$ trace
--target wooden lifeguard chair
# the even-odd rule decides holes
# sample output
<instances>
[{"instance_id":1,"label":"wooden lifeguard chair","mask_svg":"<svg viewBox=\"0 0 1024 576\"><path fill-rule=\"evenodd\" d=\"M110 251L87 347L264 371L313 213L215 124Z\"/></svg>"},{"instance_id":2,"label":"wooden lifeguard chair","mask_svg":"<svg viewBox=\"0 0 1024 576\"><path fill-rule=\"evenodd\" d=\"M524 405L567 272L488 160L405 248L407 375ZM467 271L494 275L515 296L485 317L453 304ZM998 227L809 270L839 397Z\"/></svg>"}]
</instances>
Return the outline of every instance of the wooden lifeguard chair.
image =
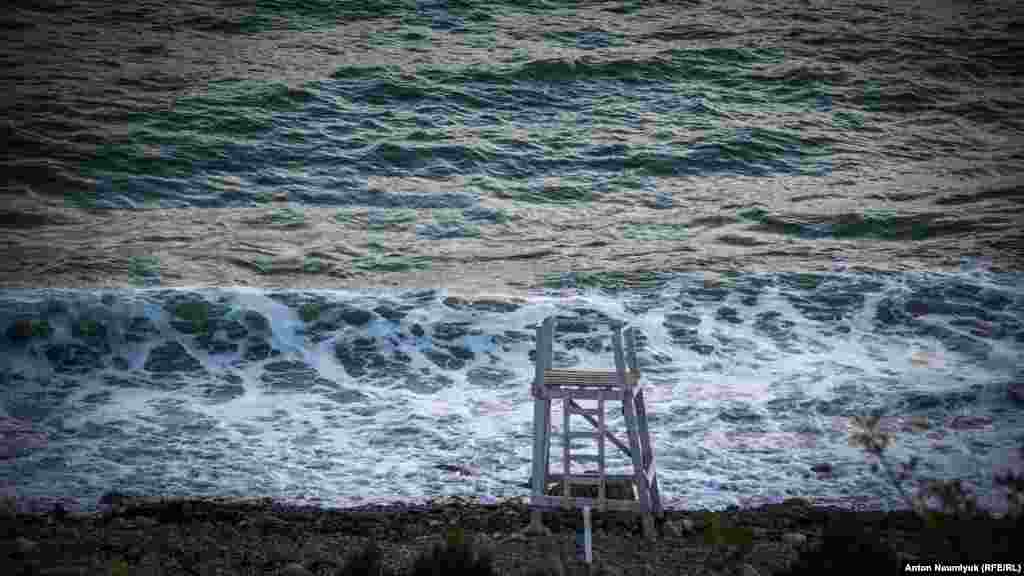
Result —
<instances>
[{"instance_id":1,"label":"wooden lifeguard chair","mask_svg":"<svg viewBox=\"0 0 1024 576\"><path fill-rule=\"evenodd\" d=\"M642 389L637 385L640 376L636 361L634 333L627 331L627 353L624 359L621 321L612 321L616 370L551 369L555 317L548 317L537 329L536 373L531 392L535 399L531 494L531 520L528 532L544 532L541 509L578 508L588 507L599 511L615 510L641 513L644 538L654 538L653 514L660 518L663 514L655 468L654 452L650 440ZM563 453L561 474L548 473L551 437L550 419L551 399L563 399ZM606 437L632 460L633 474L606 475L605 470L605 441ZM625 443L608 431L605 424L605 401L622 401L628 437ZM571 439L597 439L599 454L570 454ZM598 461L598 474L570 475L570 461ZM579 414L597 430L582 432L570 432L570 414ZM597 409L582 408L575 400L597 400ZM608 498L609 487L616 488L627 498ZM596 497L581 497L579 493L593 493L596 486Z\"/></svg>"}]
</instances>

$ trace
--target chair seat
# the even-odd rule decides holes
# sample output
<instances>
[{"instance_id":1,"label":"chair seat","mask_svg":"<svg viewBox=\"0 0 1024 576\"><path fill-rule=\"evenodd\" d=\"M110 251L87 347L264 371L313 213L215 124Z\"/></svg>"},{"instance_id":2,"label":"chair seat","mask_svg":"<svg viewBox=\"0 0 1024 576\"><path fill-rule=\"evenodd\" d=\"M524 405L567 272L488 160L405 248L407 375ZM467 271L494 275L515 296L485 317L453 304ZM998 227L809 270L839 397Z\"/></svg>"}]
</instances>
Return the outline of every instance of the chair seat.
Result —
<instances>
[{"instance_id":1,"label":"chair seat","mask_svg":"<svg viewBox=\"0 0 1024 576\"><path fill-rule=\"evenodd\" d=\"M544 384L549 387L590 387L621 388L618 379L618 373L614 370L552 369L544 370ZM638 372L625 371L626 386L635 386L639 381L640 376Z\"/></svg>"}]
</instances>

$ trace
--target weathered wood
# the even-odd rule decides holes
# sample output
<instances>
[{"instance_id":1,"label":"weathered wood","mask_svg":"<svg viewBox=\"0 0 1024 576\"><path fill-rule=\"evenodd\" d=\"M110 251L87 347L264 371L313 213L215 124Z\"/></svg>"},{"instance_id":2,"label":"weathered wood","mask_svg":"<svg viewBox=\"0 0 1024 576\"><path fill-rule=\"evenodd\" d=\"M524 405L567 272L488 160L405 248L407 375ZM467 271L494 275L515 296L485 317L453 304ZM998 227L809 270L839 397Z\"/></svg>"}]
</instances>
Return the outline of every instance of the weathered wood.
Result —
<instances>
[{"instance_id":1,"label":"weathered wood","mask_svg":"<svg viewBox=\"0 0 1024 576\"><path fill-rule=\"evenodd\" d=\"M563 457L563 472L564 476L563 493L567 499L570 492L569 482L570 476L570 447L571 443L568 434L570 430L570 419L571 411L570 406L573 400L569 397L563 398L563 407L564 419L563 430L564 434L563 439L564 444Z\"/></svg>"},{"instance_id":2,"label":"weathered wood","mask_svg":"<svg viewBox=\"0 0 1024 576\"><path fill-rule=\"evenodd\" d=\"M571 484L596 485L600 482L599 474L586 474L578 475L572 475ZM605 474L606 484L618 483L631 486L635 477L631 474ZM553 487L561 484L563 479L561 474L551 474L549 477L549 487Z\"/></svg>"},{"instance_id":3,"label":"weathered wood","mask_svg":"<svg viewBox=\"0 0 1024 576\"><path fill-rule=\"evenodd\" d=\"M535 400L534 455L531 505L536 508L531 516L531 529L535 524L542 529L538 508L552 507L567 508L590 506L599 510L622 510L642 513L645 533L650 535L653 528L651 514L662 514L654 460L635 349L635 332L631 329L625 333L626 351L623 350L622 322L612 321L616 370L551 369L555 321L554 317L546 319L537 329L536 369L533 389ZM551 399L563 399L562 474L548 474L551 441L550 417ZM626 475L606 475L605 438L614 443L632 462L634 473ZM605 401L622 401L629 446L606 429ZM597 439L599 454L571 454L572 439ZM574 461L598 461L597 475L571 475L570 463ZM579 414L597 430L585 432L571 432L571 414ZM633 497L625 501L610 497L611 489L624 487ZM580 497L575 489L591 485L597 497ZM580 406L576 400L597 400L597 409Z\"/></svg>"},{"instance_id":4,"label":"weathered wood","mask_svg":"<svg viewBox=\"0 0 1024 576\"><path fill-rule=\"evenodd\" d=\"M607 505L606 497L607 495L607 479L605 467L605 436L608 432L605 425L605 420L604 399L598 399L598 432L597 436L599 451L599 477L598 500L599 506L602 511L606 509Z\"/></svg>"},{"instance_id":5,"label":"weathered wood","mask_svg":"<svg viewBox=\"0 0 1024 576\"><path fill-rule=\"evenodd\" d=\"M567 387L571 386L586 387L595 387L622 388L626 385L620 385L618 371L605 370L559 369L547 369L543 375L543 384L548 387ZM639 382L639 373L635 371L628 371L624 379L627 385L634 386Z\"/></svg>"},{"instance_id":6,"label":"weathered wood","mask_svg":"<svg viewBox=\"0 0 1024 576\"><path fill-rule=\"evenodd\" d=\"M537 345L536 358L537 368L533 385L535 398L534 417L534 438L532 472L532 494L543 494L545 490L545 479L548 474L550 441L548 436L550 431L550 400L544 393L544 370L550 366L551 346L554 318L547 318L537 329L536 339ZM530 529L543 532L542 520L539 510L535 510L531 515Z\"/></svg>"},{"instance_id":7,"label":"weathered wood","mask_svg":"<svg viewBox=\"0 0 1024 576\"><path fill-rule=\"evenodd\" d=\"M543 391L543 396L550 399L570 397L575 399L590 400L598 400L602 399L606 400L622 401L624 394L635 394L639 387L629 387L628 391L608 389L582 388L569 388L565 387L557 388L545 387Z\"/></svg>"}]
</instances>

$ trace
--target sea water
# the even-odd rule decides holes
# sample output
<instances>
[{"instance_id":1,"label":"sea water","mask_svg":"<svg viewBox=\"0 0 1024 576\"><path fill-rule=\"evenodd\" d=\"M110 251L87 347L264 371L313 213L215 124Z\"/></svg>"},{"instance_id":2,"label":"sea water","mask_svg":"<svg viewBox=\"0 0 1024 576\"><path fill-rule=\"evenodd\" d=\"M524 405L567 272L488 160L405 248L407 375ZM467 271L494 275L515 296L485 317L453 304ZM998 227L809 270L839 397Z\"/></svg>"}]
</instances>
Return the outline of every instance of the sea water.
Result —
<instances>
[{"instance_id":1,"label":"sea water","mask_svg":"<svg viewBox=\"0 0 1024 576\"><path fill-rule=\"evenodd\" d=\"M614 368L609 320L621 320L637 334L638 357L662 495L668 507L709 508L777 501L794 495L845 506L902 506L893 489L869 469L873 460L847 442L854 415L882 414L882 429L896 435L888 456L899 462L919 455L922 478L962 478L992 507L1004 498L992 485L993 475L1021 468L1021 380L1024 375L1024 293L1019 276L976 272L960 274L745 274L711 285L698 275L678 275L655 289L617 292L581 289L535 291L526 299L464 301L441 290L315 291L247 289L28 290L0 294L0 327L6 329L0 375L5 458L0 466L0 480L8 493L27 500L61 499L88 508L106 491L167 495L258 496L335 506L458 495L479 498L526 497L531 466L535 329L547 316L557 316L554 367ZM622 411L609 402L607 424L624 438ZM610 472L628 471L630 463L617 450L608 450ZM561 402L552 402L552 431L561 430ZM574 452L596 452L596 446L574 441Z\"/></svg>"}]
</instances>

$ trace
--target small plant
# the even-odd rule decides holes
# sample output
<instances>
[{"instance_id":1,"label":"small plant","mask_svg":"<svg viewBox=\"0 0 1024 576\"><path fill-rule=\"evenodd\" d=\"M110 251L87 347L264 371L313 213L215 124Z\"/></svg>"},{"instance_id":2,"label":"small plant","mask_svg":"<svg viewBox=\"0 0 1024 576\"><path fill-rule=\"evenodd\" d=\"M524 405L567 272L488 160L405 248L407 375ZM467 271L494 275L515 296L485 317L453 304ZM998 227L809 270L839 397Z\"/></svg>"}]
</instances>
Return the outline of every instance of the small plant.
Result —
<instances>
[{"instance_id":1,"label":"small plant","mask_svg":"<svg viewBox=\"0 0 1024 576\"><path fill-rule=\"evenodd\" d=\"M110 576L127 576L131 573L128 563L123 559L119 558L111 561L109 572Z\"/></svg>"},{"instance_id":2,"label":"small plant","mask_svg":"<svg viewBox=\"0 0 1024 576\"><path fill-rule=\"evenodd\" d=\"M709 512L706 516L706 525L703 535L706 544L724 552L712 564L717 564L720 569L748 554L752 550L754 539L754 534L751 528L731 525L723 520L722 515L717 512Z\"/></svg>"},{"instance_id":3,"label":"small plant","mask_svg":"<svg viewBox=\"0 0 1024 576\"><path fill-rule=\"evenodd\" d=\"M444 575L491 576L495 574L493 567L493 559L489 550L477 550L472 539L467 537L462 528L450 528L447 533L444 546L435 545L430 552L421 555L415 562L410 576L437 576Z\"/></svg>"},{"instance_id":4,"label":"small plant","mask_svg":"<svg viewBox=\"0 0 1024 576\"><path fill-rule=\"evenodd\" d=\"M960 480L942 481L938 480L924 481L916 494L910 495L903 486L917 467L920 458L914 457L895 468L884 454L891 442L891 436L879 429L880 413L869 417L859 416L853 418L853 430L849 439L851 445L861 447L878 462L872 468L881 472L898 491L901 497L924 523L923 548L931 559L967 563L976 558L1007 558L1020 547L1019 529L1024 478L1010 473L996 476L995 483L1008 489L1009 517L998 520L981 513L974 498L965 491ZM892 550L854 522L831 523L824 535L821 547L802 556L785 575L821 574L835 567L854 564L878 572L891 570L901 562ZM931 500L940 501L940 509L931 509L928 505Z\"/></svg>"}]
</instances>

